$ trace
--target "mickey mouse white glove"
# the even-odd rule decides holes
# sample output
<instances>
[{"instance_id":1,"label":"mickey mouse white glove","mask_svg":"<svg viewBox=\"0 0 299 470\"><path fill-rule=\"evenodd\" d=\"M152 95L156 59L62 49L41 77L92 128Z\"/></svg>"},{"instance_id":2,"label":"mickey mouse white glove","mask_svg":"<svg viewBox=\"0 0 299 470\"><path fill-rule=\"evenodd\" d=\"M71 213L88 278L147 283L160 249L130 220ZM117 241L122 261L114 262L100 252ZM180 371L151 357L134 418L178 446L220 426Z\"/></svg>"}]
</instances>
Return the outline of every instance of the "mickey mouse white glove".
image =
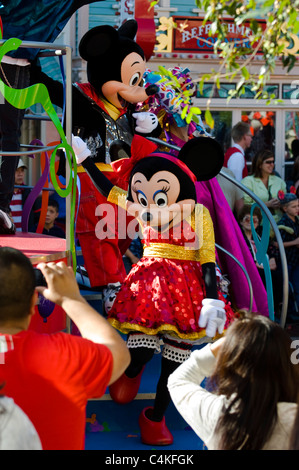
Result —
<instances>
[{"instance_id":1,"label":"mickey mouse white glove","mask_svg":"<svg viewBox=\"0 0 299 470\"><path fill-rule=\"evenodd\" d=\"M200 328L205 328L207 336L212 338L216 335L217 329L220 334L223 332L226 320L225 305L223 301L215 299L209 299L207 298L202 301L202 306L198 323Z\"/></svg>"},{"instance_id":2,"label":"mickey mouse white glove","mask_svg":"<svg viewBox=\"0 0 299 470\"><path fill-rule=\"evenodd\" d=\"M158 120L157 116L153 113L147 112L141 112L139 113L135 113L132 115L136 120L136 126L135 130L138 132L143 133L145 134L150 133L158 126Z\"/></svg>"},{"instance_id":3,"label":"mickey mouse white glove","mask_svg":"<svg viewBox=\"0 0 299 470\"><path fill-rule=\"evenodd\" d=\"M87 145L80 137L72 135L72 147L74 151L76 159L77 164L80 165L87 157L91 155L91 153L87 146Z\"/></svg>"}]
</instances>

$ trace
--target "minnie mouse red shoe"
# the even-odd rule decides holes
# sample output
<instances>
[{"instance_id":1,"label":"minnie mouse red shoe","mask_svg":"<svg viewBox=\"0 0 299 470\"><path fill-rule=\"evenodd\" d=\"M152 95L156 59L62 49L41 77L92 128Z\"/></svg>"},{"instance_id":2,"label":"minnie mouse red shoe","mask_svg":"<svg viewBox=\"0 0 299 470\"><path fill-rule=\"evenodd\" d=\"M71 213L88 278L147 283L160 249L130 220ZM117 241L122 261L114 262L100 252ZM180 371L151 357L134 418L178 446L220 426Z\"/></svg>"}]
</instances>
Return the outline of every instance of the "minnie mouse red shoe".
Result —
<instances>
[{"instance_id":1,"label":"minnie mouse red shoe","mask_svg":"<svg viewBox=\"0 0 299 470\"><path fill-rule=\"evenodd\" d=\"M160 422L153 421L149 418L152 408L153 407L148 407L143 409L139 417L139 423L141 436L141 440L144 444L164 446L173 444L173 437L171 433L167 427L165 421L165 416Z\"/></svg>"},{"instance_id":2,"label":"minnie mouse red shoe","mask_svg":"<svg viewBox=\"0 0 299 470\"><path fill-rule=\"evenodd\" d=\"M143 367L139 374L135 378L130 378L124 373L117 381L110 385L109 390L110 395L113 400L114 401L120 404L126 404L132 401L136 396L138 392L140 384L143 371L145 366Z\"/></svg>"}]
</instances>

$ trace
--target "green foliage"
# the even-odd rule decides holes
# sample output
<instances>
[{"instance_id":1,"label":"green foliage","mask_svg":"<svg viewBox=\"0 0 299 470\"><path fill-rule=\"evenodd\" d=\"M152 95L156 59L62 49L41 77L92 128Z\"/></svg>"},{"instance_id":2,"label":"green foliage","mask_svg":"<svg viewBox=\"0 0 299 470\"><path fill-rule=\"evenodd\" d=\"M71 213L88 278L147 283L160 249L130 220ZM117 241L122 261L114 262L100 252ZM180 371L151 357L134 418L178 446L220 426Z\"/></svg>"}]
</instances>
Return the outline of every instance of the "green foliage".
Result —
<instances>
[{"instance_id":1,"label":"green foliage","mask_svg":"<svg viewBox=\"0 0 299 470\"><path fill-rule=\"evenodd\" d=\"M244 82L255 86L257 97L264 96L263 89L274 70L278 58L282 59L282 65L287 68L288 73L295 66L297 49L299 49L299 40L296 35L299 31L299 0L249 0L245 2L236 0L195 0L196 6L205 11L205 21L212 21L213 31L217 31L217 36L214 46L214 53L220 57L221 61L219 71L207 74L202 78L200 86L207 80L213 80L216 86L220 77L232 80L238 77L238 81L235 96L240 96ZM249 47L240 47L234 43L225 41L227 34L227 24L221 20L230 15L237 26L249 26L252 32L249 38ZM256 75L249 72L248 66L259 52L263 58L262 65ZM264 19L266 23L265 29L262 28L259 19Z\"/></svg>"},{"instance_id":2,"label":"green foliage","mask_svg":"<svg viewBox=\"0 0 299 470\"><path fill-rule=\"evenodd\" d=\"M207 21L211 22L210 35L215 37L214 52L220 58L220 64L218 69L202 75L199 81L199 89L202 94L205 82L213 82L210 98L207 104L208 108L216 87L219 88L221 78L233 82L237 81L235 90L230 90L228 101L233 97L240 97L244 91L245 84L255 91L255 98L267 100L267 104L271 103L275 97L265 91L265 86L269 81L279 58L286 72L290 72L296 64L296 55L299 51L299 0L195 0L196 6L205 12L203 26ZM228 29L228 23L224 21L229 15L237 27L250 27L251 32L245 45L227 41ZM255 62L255 70L257 70L257 64L261 63L258 72L253 73L250 66L257 55L262 56L263 61ZM213 120L209 109L206 110L205 119L209 126L213 128ZM265 25L261 25L260 19L265 20Z\"/></svg>"},{"instance_id":3,"label":"green foliage","mask_svg":"<svg viewBox=\"0 0 299 470\"><path fill-rule=\"evenodd\" d=\"M279 58L286 71L290 72L296 63L296 57L299 47L299 39L297 35L299 31L299 0L249 0L245 1L231 0L195 0L196 6L205 12L204 24L208 21L212 23L210 35L218 33L214 45L214 53L218 55L221 61L219 69L208 74L204 74L200 79L199 88L201 92L206 81L214 83L211 93L212 98L215 87L219 87L219 81L224 78L230 81L237 81L235 90L230 90L228 101L233 97L240 97L244 91L244 84L249 85L255 92L255 99L265 99L267 104L271 103L275 97L265 91L265 86L270 79ZM227 24L222 20L228 16L232 17L236 26L249 26L252 32L249 38L249 47L242 47L232 42L226 42L227 30ZM258 73L251 73L249 67L258 52L263 58ZM209 127L213 127L213 120L208 108L204 116ZM259 19L265 20L266 24L264 30L261 26ZM207 105L209 109L210 100Z\"/></svg>"}]
</instances>

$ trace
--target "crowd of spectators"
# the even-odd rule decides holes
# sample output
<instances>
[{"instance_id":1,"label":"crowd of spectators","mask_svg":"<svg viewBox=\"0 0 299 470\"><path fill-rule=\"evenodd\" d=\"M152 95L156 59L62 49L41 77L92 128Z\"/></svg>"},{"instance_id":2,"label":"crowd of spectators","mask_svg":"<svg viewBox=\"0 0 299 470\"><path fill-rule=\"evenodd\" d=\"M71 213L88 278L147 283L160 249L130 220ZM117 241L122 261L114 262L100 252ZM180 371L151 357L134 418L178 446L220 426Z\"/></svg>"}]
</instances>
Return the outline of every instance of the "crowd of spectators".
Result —
<instances>
[{"instance_id":1,"label":"crowd of spectators","mask_svg":"<svg viewBox=\"0 0 299 470\"><path fill-rule=\"evenodd\" d=\"M251 162L246 162L245 154L246 150L250 149L253 135L249 123L241 121L234 126L231 133L233 142L231 147L227 150L225 160L226 169L234 173L234 178L245 186L240 203L234 207L230 204L234 212L254 260L256 261L256 247L253 239L252 230L256 231L257 235L261 238L263 227L263 218L260 209L256 208L251 217L251 207L256 201L250 193L258 197L269 210L280 232L286 254L290 292L286 319L287 325L299 325L299 319L299 203L298 199L299 189L299 140L295 139L292 143L291 148L293 159L293 166L290 180L286 181L275 171L275 157L273 149L268 146L261 148L254 154ZM281 259L273 229L271 229L267 254L271 271L275 316L279 320L282 301L282 293L283 275ZM256 264L264 284L266 284L263 266ZM229 201L229 197L223 185L223 192Z\"/></svg>"}]
</instances>

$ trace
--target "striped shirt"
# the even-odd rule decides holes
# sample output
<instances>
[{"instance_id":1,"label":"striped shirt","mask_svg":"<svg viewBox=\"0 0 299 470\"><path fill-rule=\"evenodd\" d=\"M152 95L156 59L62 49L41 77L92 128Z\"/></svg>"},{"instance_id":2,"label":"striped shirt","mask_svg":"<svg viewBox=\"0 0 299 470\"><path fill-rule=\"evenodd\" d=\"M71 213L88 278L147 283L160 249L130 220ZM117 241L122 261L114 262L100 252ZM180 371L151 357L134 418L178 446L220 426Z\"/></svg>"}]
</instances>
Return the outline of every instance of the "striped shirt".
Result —
<instances>
[{"instance_id":1,"label":"striped shirt","mask_svg":"<svg viewBox=\"0 0 299 470\"><path fill-rule=\"evenodd\" d=\"M22 212L23 208L22 203L22 191L21 189L17 189L14 193L12 199L10 203L11 214L15 225L16 227L16 231L22 231L21 225L22 221Z\"/></svg>"}]
</instances>

